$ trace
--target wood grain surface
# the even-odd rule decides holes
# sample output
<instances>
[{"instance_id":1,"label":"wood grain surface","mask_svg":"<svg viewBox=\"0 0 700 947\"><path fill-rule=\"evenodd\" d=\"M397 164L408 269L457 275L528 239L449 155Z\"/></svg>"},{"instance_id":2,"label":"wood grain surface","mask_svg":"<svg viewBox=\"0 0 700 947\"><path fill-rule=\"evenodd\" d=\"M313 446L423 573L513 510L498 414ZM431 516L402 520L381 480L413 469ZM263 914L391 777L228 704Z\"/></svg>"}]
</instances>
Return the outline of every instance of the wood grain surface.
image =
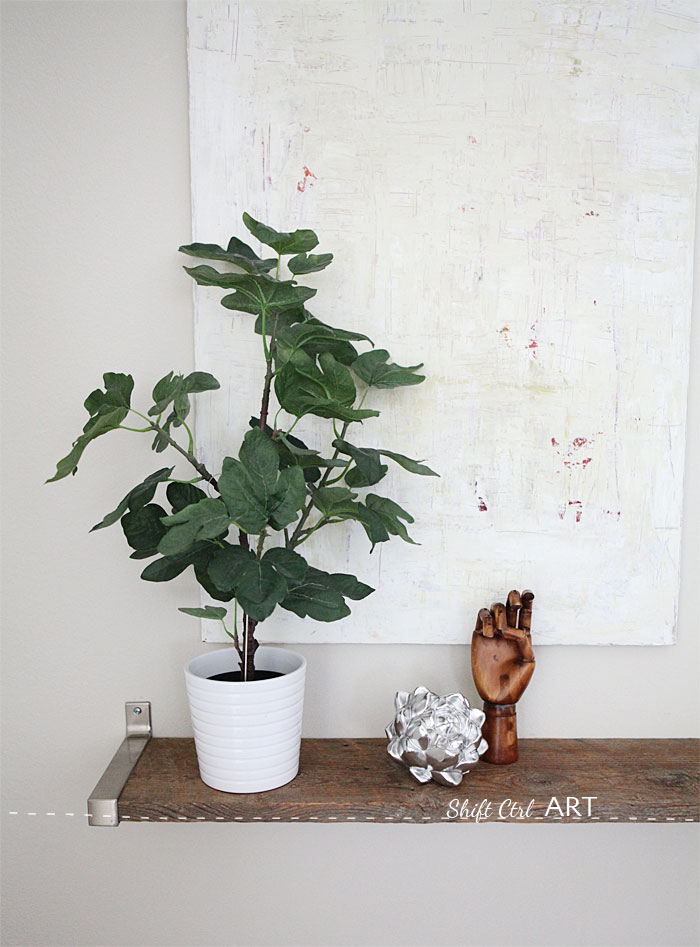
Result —
<instances>
[{"instance_id":1,"label":"wood grain surface","mask_svg":"<svg viewBox=\"0 0 700 947\"><path fill-rule=\"evenodd\" d=\"M521 739L519 762L505 768L479 762L457 788L418 784L407 770L387 756L385 739L303 739L299 776L289 784L271 792L241 795L224 793L210 788L200 780L193 739L153 738L148 745L119 798L119 819L134 821L232 821L405 822L422 823L448 821L676 822L699 821L698 765L700 741L681 739L620 740L606 739Z\"/></svg>"}]
</instances>

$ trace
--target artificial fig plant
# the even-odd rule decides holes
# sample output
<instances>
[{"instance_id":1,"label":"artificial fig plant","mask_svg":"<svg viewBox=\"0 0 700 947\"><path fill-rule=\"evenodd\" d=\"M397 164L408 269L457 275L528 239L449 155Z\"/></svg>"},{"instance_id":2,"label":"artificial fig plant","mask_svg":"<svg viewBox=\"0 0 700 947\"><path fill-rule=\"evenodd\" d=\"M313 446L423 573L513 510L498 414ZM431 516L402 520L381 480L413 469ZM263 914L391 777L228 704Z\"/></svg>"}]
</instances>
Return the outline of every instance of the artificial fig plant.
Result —
<instances>
[{"instance_id":1,"label":"artificial fig plant","mask_svg":"<svg viewBox=\"0 0 700 947\"><path fill-rule=\"evenodd\" d=\"M419 365L403 367L391 362L387 350L375 349L368 336L322 323L305 306L318 291L298 283L294 277L323 270L334 259L331 253L313 254L319 240L313 231L278 232L244 213L243 222L252 235L275 254L264 260L236 236L226 246L197 243L179 247L188 256L230 264L235 270L224 273L207 264L184 268L198 284L228 290L220 302L226 309L254 316L254 331L261 336L264 364L261 406L235 457L226 457L216 477L194 455L194 438L188 423L192 395L221 387L211 373L167 374L153 388L153 403L144 414L131 406L134 379L128 374L105 373L103 388L93 391L84 403L90 417L68 455L59 462L52 482L75 473L84 450L93 439L115 429L154 434L152 448L157 454L170 447L187 459L198 475L188 482L172 477L174 466L157 470L130 491L92 530L102 529L120 520L133 559L152 559L140 575L145 581L171 581L192 565L197 580L213 600L234 603L232 630L226 624L225 607L181 608L190 615L221 621L239 654L243 680L255 678L256 625L269 617L278 605L300 616L331 623L351 613L346 600L361 600L375 590L352 575L326 572L310 564L297 550L315 531L351 519L364 528L372 548L396 535L412 544L407 528L414 518L393 500L371 490L386 476L389 460L415 475L438 476L429 466L393 451L357 446L347 437L349 426L379 415L379 411L364 406L369 391L420 384ZM290 432L308 414L330 420L332 451L318 452ZM163 484L169 510L152 501ZM279 278L283 256L292 277ZM270 424L273 393L279 406ZM137 427L125 423L131 414L140 420ZM370 345L361 355L354 343ZM284 413L293 420L279 422ZM278 541L265 548L274 535Z\"/></svg>"}]
</instances>

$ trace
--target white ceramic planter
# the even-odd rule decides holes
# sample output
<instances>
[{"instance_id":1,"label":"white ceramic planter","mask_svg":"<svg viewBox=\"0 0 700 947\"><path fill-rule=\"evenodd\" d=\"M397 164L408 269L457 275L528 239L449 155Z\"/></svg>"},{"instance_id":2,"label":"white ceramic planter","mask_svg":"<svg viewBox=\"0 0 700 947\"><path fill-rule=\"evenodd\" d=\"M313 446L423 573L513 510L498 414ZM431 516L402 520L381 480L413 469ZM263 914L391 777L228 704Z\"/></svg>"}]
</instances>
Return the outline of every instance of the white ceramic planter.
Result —
<instances>
[{"instance_id":1,"label":"white ceramic planter","mask_svg":"<svg viewBox=\"0 0 700 947\"><path fill-rule=\"evenodd\" d=\"M217 650L194 658L185 667L186 686L201 778L209 787L231 793L252 793L274 789L291 781L298 773L302 722L306 660L291 650L261 645L255 655L256 669L282 672L282 677L252 682L229 682L207 680L211 675L237 670L239 666L238 655L234 648Z\"/></svg>"}]
</instances>

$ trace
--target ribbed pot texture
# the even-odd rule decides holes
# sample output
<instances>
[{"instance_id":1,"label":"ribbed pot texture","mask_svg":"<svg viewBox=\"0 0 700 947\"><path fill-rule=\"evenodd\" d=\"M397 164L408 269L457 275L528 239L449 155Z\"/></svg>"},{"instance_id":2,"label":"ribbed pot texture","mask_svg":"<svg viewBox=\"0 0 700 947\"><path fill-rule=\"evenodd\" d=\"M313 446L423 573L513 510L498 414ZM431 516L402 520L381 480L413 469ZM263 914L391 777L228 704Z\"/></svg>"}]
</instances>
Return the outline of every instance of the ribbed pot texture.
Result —
<instances>
[{"instance_id":1,"label":"ribbed pot texture","mask_svg":"<svg viewBox=\"0 0 700 947\"><path fill-rule=\"evenodd\" d=\"M255 656L256 668L283 673L281 677L261 681L231 682L207 680L212 675L239 669L239 659L235 649L220 649L194 658L185 667L186 686L201 778L209 787L231 793L252 793L274 789L291 781L298 773L302 722L306 659L291 650L261 645Z\"/></svg>"}]
</instances>

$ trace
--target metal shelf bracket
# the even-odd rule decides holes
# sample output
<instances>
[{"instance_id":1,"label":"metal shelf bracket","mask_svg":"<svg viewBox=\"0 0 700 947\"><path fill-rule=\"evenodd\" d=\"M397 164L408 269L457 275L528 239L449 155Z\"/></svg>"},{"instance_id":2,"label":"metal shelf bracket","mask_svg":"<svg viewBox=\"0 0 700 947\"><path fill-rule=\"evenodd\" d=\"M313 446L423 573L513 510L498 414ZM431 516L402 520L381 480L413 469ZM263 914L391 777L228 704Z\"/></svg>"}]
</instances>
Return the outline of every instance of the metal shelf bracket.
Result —
<instances>
[{"instance_id":1,"label":"metal shelf bracket","mask_svg":"<svg viewBox=\"0 0 700 947\"><path fill-rule=\"evenodd\" d=\"M115 826L119 825L118 800L127 780L152 736L151 706L149 701L139 701L125 703L126 723L126 736L88 799L88 824L92 826Z\"/></svg>"}]
</instances>

